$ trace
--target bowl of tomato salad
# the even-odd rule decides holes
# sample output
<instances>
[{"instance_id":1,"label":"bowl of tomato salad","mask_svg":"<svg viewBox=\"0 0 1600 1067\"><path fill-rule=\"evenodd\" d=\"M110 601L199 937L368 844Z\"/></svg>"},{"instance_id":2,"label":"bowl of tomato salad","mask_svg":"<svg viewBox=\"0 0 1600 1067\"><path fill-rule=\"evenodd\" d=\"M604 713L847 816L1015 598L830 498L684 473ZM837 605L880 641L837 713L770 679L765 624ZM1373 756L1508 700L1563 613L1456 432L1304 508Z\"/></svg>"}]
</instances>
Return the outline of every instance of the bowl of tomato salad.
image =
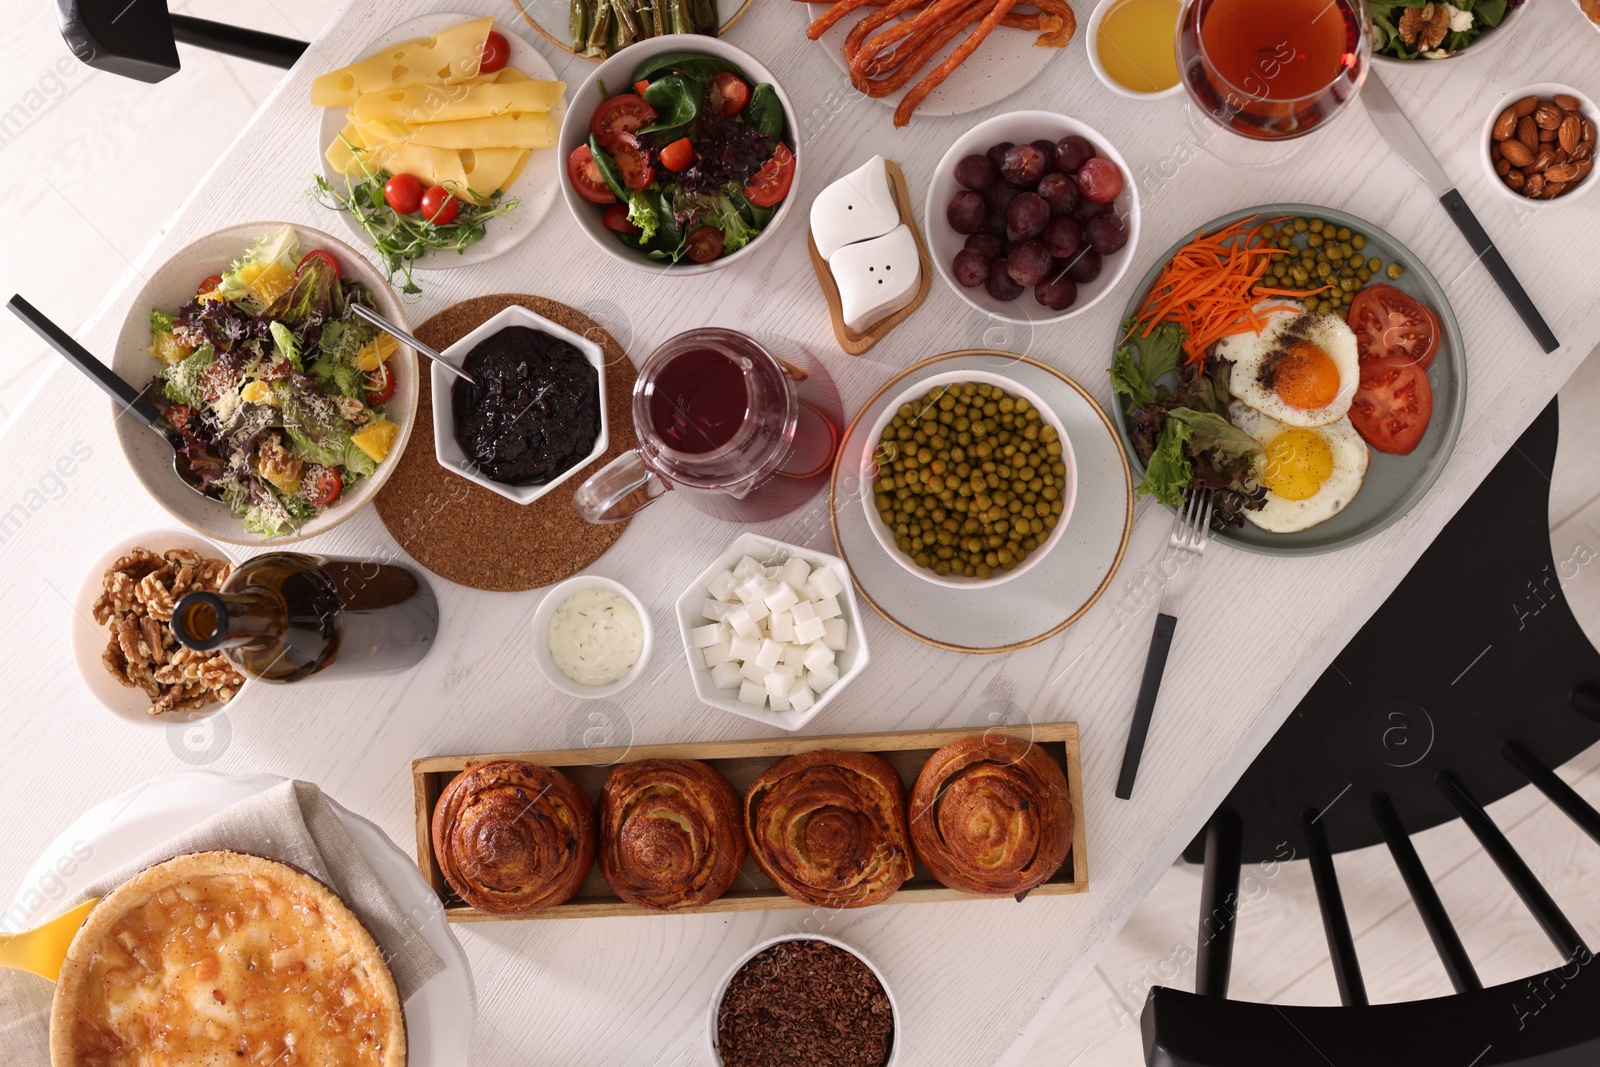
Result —
<instances>
[{"instance_id":1,"label":"bowl of tomato salad","mask_svg":"<svg viewBox=\"0 0 1600 1067\"><path fill-rule=\"evenodd\" d=\"M600 65L573 96L562 126L559 149L566 160L565 200L579 224L606 254L645 271L686 275L709 273L747 255L788 216L800 171L792 104L767 69L750 55L720 40L699 35L669 35L636 43Z\"/></svg>"}]
</instances>

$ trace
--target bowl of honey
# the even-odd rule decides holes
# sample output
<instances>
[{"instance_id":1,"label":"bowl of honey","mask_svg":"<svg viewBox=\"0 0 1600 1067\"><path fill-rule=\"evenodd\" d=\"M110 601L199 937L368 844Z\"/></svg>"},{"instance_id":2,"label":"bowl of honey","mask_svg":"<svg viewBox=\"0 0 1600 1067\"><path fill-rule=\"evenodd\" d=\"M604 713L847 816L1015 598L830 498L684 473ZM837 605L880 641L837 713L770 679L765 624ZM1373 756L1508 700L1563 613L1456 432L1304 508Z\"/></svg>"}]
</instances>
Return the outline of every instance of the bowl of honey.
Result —
<instances>
[{"instance_id":1,"label":"bowl of honey","mask_svg":"<svg viewBox=\"0 0 1600 1067\"><path fill-rule=\"evenodd\" d=\"M1085 38L1090 65L1100 81L1115 93L1132 99L1155 100L1181 95L1182 90L1174 42L1182 4L1180 0L1103 0L1090 17Z\"/></svg>"}]
</instances>

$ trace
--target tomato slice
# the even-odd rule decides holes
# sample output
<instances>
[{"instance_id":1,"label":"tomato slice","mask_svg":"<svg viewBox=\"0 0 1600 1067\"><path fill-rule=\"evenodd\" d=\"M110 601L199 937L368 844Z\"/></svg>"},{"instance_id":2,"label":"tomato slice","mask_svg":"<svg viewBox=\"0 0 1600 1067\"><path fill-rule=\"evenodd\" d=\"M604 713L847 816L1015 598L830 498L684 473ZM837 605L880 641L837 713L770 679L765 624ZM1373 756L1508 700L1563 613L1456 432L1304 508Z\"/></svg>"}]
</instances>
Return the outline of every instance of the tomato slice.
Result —
<instances>
[{"instance_id":1,"label":"tomato slice","mask_svg":"<svg viewBox=\"0 0 1600 1067\"><path fill-rule=\"evenodd\" d=\"M684 137L668 145L660 150L659 157L661 164L667 169L674 172L679 172L685 170L693 163L695 156L693 146L689 138Z\"/></svg>"},{"instance_id":2,"label":"tomato slice","mask_svg":"<svg viewBox=\"0 0 1600 1067\"><path fill-rule=\"evenodd\" d=\"M1412 452L1425 434L1433 408L1431 388L1425 371L1419 364L1409 363L1396 365L1381 358L1361 362L1359 385L1349 413L1352 424L1372 448L1385 453L1404 455Z\"/></svg>"},{"instance_id":3,"label":"tomato slice","mask_svg":"<svg viewBox=\"0 0 1600 1067\"><path fill-rule=\"evenodd\" d=\"M197 288L196 293L197 296L211 293L221 285L222 279L220 275L213 274L202 280Z\"/></svg>"},{"instance_id":4,"label":"tomato slice","mask_svg":"<svg viewBox=\"0 0 1600 1067\"><path fill-rule=\"evenodd\" d=\"M488 35L481 53L480 74L494 73L505 67L510 60L510 47L507 38L498 32L491 31Z\"/></svg>"},{"instance_id":5,"label":"tomato slice","mask_svg":"<svg viewBox=\"0 0 1600 1067\"><path fill-rule=\"evenodd\" d=\"M322 249L313 249L304 256L297 266L296 270L297 274L309 262L313 260L321 260L333 273L336 278L341 277L341 270L337 259L330 253Z\"/></svg>"},{"instance_id":6,"label":"tomato slice","mask_svg":"<svg viewBox=\"0 0 1600 1067\"><path fill-rule=\"evenodd\" d=\"M789 193L796 167L796 160L788 146L779 142L772 157L761 168L746 187L746 197L756 206L771 207L783 200Z\"/></svg>"},{"instance_id":7,"label":"tomato slice","mask_svg":"<svg viewBox=\"0 0 1600 1067\"><path fill-rule=\"evenodd\" d=\"M701 227L688 237L686 245L686 253L689 259L697 263L707 263L717 258L723 253L724 239L720 231L712 227Z\"/></svg>"},{"instance_id":8,"label":"tomato slice","mask_svg":"<svg viewBox=\"0 0 1600 1067\"><path fill-rule=\"evenodd\" d=\"M724 71L716 74L710 84L711 99L719 103L722 113L726 116L736 115L748 104L750 97L750 87L734 73Z\"/></svg>"},{"instance_id":9,"label":"tomato slice","mask_svg":"<svg viewBox=\"0 0 1600 1067\"><path fill-rule=\"evenodd\" d=\"M605 182L588 144L581 144L575 148L568 158L567 169L569 181L580 196L591 202L601 204L613 204L617 199Z\"/></svg>"},{"instance_id":10,"label":"tomato slice","mask_svg":"<svg viewBox=\"0 0 1600 1067\"><path fill-rule=\"evenodd\" d=\"M603 216L603 223L607 228L617 232L629 235L636 235L642 231L628 219L628 208L624 205L619 203L608 207Z\"/></svg>"},{"instance_id":11,"label":"tomato slice","mask_svg":"<svg viewBox=\"0 0 1600 1067\"><path fill-rule=\"evenodd\" d=\"M329 505L338 497L342 489L342 476L337 468L316 464L308 468L302 480L302 492L313 506L322 507Z\"/></svg>"},{"instance_id":12,"label":"tomato slice","mask_svg":"<svg viewBox=\"0 0 1600 1067\"><path fill-rule=\"evenodd\" d=\"M611 97L600 104L591 117L590 128L602 145L610 149L613 137L621 134L631 134L655 121L658 113L639 96L631 93Z\"/></svg>"},{"instance_id":13,"label":"tomato slice","mask_svg":"<svg viewBox=\"0 0 1600 1067\"><path fill-rule=\"evenodd\" d=\"M162 413L164 419L173 429L181 431L186 430L188 421L193 416L193 410L190 406L182 404L174 404L166 407Z\"/></svg>"},{"instance_id":14,"label":"tomato slice","mask_svg":"<svg viewBox=\"0 0 1600 1067\"><path fill-rule=\"evenodd\" d=\"M419 178L410 174L395 174L384 183L383 191L387 205L398 214L407 215L414 213L420 208L424 189L423 184Z\"/></svg>"},{"instance_id":15,"label":"tomato slice","mask_svg":"<svg viewBox=\"0 0 1600 1067\"><path fill-rule=\"evenodd\" d=\"M1364 287L1352 301L1346 320L1357 336L1360 361L1377 359L1397 365L1416 364L1425 370L1436 356L1442 331L1437 316L1425 305L1390 285L1380 284Z\"/></svg>"},{"instance_id":16,"label":"tomato slice","mask_svg":"<svg viewBox=\"0 0 1600 1067\"><path fill-rule=\"evenodd\" d=\"M381 363L376 369L366 373L364 384L364 398L367 405L371 407L380 406L392 396L396 387L396 378L385 363Z\"/></svg>"},{"instance_id":17,"label":"tomato slice","mask_svg":"<svg viewBox=\"0 0 1600 1067\"><path fill-rule=\"evenodd\" d=\"M606 146L625 185L632 190L642 190L649 186L654 179L654 170L647 153L634 135L625 132L613 134L610 142Z\"/></svg>"}]
</instances>

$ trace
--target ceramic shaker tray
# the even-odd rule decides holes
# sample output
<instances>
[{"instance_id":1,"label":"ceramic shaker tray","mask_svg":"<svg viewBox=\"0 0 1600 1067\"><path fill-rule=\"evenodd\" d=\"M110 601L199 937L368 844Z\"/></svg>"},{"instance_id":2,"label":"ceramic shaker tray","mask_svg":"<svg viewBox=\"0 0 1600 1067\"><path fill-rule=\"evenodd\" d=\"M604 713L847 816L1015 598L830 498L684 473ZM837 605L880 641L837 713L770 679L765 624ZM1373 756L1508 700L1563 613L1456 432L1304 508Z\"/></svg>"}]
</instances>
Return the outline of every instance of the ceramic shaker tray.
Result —
<instances>
[{"instance_id":1,"label":"ceramic shaker tray","mask_svg":"<svg viewBox=\"0 0 1600 1067\"><path fill-rule=\"evenodd\" d=\"M715 768L742 798L753 780L770 765L791 754L822 749L878 753L894 766L908 795L925 762L936 750L953 741L986 732L972 727L923 731L743 740L423 758L412 762L419 868L444 901L446 917L453 922L505 921L650 915L679 915L758 910L800 909L812 906L782 894L748 856L733 889L708 905L676 912L658 912L624 902L614 894L594 865L576 897L564 904L516 918L489 914L468 906L448 887L434 856L431 832L432 813L443 790L468 764L497 759L515 759L556 768L569 777L596 805L606 776L614 764L648 758L700 759ZM1049 723L990 730L1033 741L1061 765L1067 778L1073 814L1073 837L1070 853L1054 877L1032 890L1028 897L1084 893L1088 888L1078 724ZM885 904L984 899L946 887L934 880L919 860L912 877Z\"/></svg>"}]
</instances>

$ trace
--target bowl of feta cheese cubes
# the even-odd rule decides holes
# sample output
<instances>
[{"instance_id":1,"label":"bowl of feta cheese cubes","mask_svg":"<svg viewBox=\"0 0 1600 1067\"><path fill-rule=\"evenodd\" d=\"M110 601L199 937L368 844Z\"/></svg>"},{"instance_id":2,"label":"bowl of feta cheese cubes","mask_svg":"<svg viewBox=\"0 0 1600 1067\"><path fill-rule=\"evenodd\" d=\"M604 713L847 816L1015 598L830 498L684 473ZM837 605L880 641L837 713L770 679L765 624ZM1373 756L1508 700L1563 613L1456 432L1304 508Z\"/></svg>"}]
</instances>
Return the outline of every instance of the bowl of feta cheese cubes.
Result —
<instances>
[{"instance_id":1,"label":"bowl of feta cheese cubes","mask_svg":"<svg viewBox=\"0 0 1600 1067\"><path fill-rule=\"evenodd\" d=\"M677 603L678 620L696 692L706 704L785 730L801 730L867 666L869 655L846 565L838 557L754 534L745 534L689 586Z\"/></svg>"}]
</instances>

